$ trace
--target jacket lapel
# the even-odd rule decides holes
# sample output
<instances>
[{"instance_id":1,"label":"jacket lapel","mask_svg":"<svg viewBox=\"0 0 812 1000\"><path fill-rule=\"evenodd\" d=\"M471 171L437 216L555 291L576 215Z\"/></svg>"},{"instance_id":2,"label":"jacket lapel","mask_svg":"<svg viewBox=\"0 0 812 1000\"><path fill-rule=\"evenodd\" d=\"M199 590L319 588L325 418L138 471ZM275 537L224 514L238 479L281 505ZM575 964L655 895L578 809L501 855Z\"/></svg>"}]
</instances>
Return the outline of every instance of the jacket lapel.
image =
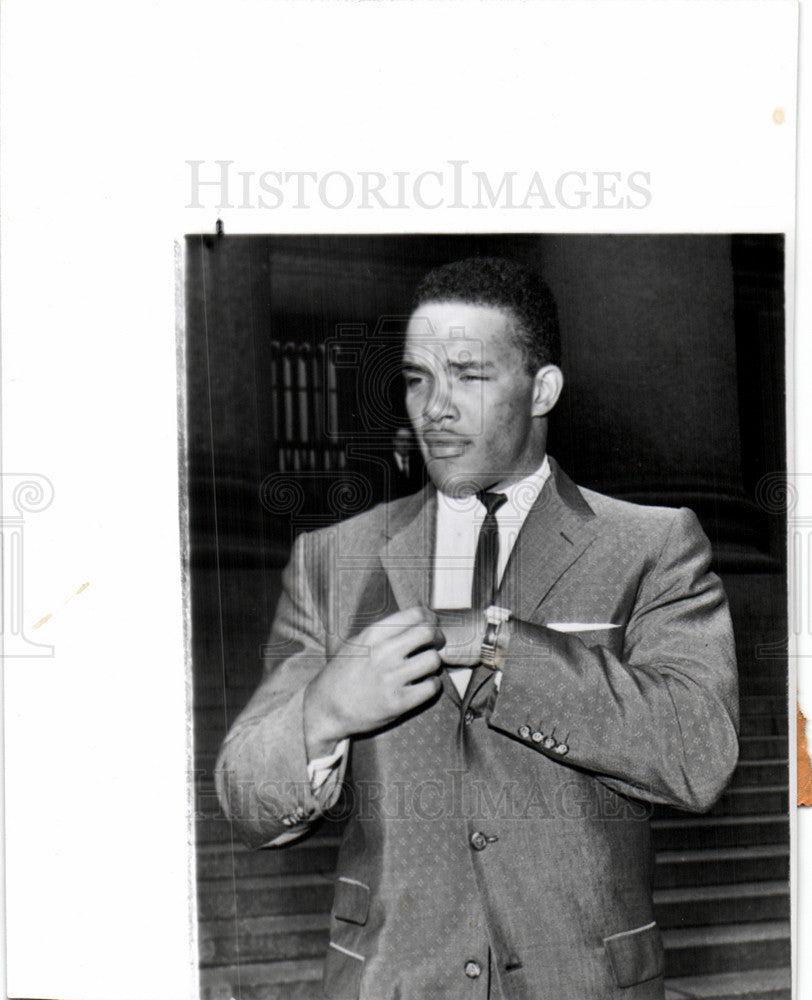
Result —
<instances>
[{"instance_id":1,"label":"jacket lapel","mask_svg":"<svg viewBox=\"0 0 812 1000\"><path fill-rule=\"evenodd\" d=\"M427 486L415 498L415 504L409 506L403 515L392 521L387 530L388 537L381 550L380 557L399 608L403 610L420 603L429 608L431 600L436 517L436 494L433 487ZM462 702L459 693L446 669L442 669L441 676L444 692L459 706Z\"/></svg>"},{"instance_id":2,"label":"jacket lapel","mask_svg":"<svg viewBox=\"0 0 812 1000\"><path fill-rule=\"evenodd\" d=\"M511 609L516 617L523 620L529 620L561 575L575 562L595 538L594 521L595 515L578 489L552 458L549 458L551 473L523 526L510 556L496 600L499 604Z\"/></svg>"},{"instance_id":3,"label":"jacket lapel","mask_svg":"<svg viewBox=\"0 0 812 1000\"><path fill-rule=\"evenodd\" d=\"M386 539L379 554L399 609L404 610L417 604L430 605L431 595L436 503L436 496L433 488L428 486L412 498L412 502L402 506L385 527Z\"/></svg>"}]
</instances>

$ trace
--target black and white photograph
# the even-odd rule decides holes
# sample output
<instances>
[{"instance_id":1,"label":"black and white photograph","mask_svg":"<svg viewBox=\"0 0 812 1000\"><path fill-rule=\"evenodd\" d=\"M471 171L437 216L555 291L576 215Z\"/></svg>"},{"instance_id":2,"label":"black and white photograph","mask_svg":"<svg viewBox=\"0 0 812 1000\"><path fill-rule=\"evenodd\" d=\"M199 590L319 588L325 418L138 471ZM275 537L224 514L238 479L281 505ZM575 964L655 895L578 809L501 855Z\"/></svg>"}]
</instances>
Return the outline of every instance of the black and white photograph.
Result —
<instances>
[{"instance_id":1,"label":"black and white photograph","mask_svg":"<svg viewBox=\"0 0 812 1000\"><path fill-rule=\"evenodd\" d=\"M8 0L0 5L1 540L0 993L16 1000L647 1000L799 1000L811 993L812 785L801 791L812 702L812 450L809 258L810 0L173 0L138 6L94 0Z\"/></svg>"},{"instance_id":2,"label":"black and white photograph","mask_svg":"<svg viewBox=\"0 0 812 1000\"><path fill-rule=\"evenodd\" d=\"M197 928L203 998L610 998L790 998L784 237L780 234L229 235L219 228L185 239L187 426Z\"/></svg>"}]
</instances>

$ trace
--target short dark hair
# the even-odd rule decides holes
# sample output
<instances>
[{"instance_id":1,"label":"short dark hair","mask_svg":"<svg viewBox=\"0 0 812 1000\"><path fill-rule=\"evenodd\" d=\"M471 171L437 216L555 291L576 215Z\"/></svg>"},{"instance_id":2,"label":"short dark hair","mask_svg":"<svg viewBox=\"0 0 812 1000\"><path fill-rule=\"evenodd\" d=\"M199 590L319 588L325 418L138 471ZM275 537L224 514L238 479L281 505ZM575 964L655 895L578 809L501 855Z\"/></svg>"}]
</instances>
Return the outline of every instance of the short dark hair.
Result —
<instances>
[{"instance_id":1,"label":"short dark hair","mask_svg":"<svg viewBox=\"0 0 812 1000\"><path fill-rule=\"evenodd\" d=\"M516 334L518 345L524 352L527 371L532 375L545 364L561 365L561 347L557 308L552 293L547 285L535 271L513 260L494 257L473 257L446 264L432 270L422 279L415 292L412 303L413 313L426 303L456 301L502 308L511 311L517 320Z\"/></svg>"}]
</instances>

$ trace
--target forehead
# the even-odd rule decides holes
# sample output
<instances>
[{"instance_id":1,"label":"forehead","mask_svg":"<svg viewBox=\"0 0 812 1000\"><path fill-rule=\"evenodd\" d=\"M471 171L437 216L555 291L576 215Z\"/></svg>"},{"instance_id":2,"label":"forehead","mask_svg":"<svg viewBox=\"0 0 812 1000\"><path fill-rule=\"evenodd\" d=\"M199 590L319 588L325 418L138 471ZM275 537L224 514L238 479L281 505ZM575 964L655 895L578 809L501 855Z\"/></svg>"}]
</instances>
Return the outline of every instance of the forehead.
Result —
<instances>
[{"instance_id":1,"label":"forehead","mask_svg":"<svg viewBox=\"0 0 812 1000\"><path fill-rule=\"evenodd\" d=\"M499 307L456 301L446 302L430 302L422 305L411 315L407 328L405 346L405 357L435 354L454 360L513 361L520 353L514 339L515 319L509 311Z\"/></svg>"}]
</instances>

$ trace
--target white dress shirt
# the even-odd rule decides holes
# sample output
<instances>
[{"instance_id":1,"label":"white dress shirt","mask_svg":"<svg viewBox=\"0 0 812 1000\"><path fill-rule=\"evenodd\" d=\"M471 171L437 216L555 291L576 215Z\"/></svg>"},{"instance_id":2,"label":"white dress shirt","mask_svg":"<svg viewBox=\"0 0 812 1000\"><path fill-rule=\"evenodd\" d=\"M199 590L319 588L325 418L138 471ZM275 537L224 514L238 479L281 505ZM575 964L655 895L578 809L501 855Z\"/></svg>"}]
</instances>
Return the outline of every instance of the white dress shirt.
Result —
<instances>
[{"instance_id":1,"label":"white dress shirt","mask_svg":"<svg viewBox=\"0 0 812 1000\"><path fill-rule=\"evenodd\" d=\"M460 499L438 493L432 592L432 609L470 608L475 556L479 534L486 515L486 509L474 494ZM529 476L497 491L506 494L507 500L496 512L499 537L499 548L497 566L497 582L501 582L508 560L524 522L550 474L549 462L545 455L542 465ZM449 668L449 675L463 697L472 670L464 668Z\"/></svg>"},{"instance_id":2,"label":"white dress shirt","mask_svg":"<svg viewBox=\"0 0 812 1000\"><path fill-rule=\"evenodd\" d=\"M458 498L451 497L438 491L432 587L432 608L437 609L457 609L470 608L475 556L479 533L486 515L486 509L474 495ZM498 491L507 495L507 500L496 512L499 537L499 551L497 565L497 581L501 582L505 568L522 526L550 474L549 462L546 455L536 472ZM314 792L318 791L346 752L349 743L346 739L339 742L332 754L308 762L308 774ZM471 673L471 667L445 668L463 698ZM495 680L498 686L501 672L497 672Z\"/></svg>"}]
</instances>

